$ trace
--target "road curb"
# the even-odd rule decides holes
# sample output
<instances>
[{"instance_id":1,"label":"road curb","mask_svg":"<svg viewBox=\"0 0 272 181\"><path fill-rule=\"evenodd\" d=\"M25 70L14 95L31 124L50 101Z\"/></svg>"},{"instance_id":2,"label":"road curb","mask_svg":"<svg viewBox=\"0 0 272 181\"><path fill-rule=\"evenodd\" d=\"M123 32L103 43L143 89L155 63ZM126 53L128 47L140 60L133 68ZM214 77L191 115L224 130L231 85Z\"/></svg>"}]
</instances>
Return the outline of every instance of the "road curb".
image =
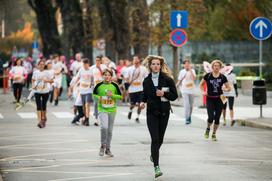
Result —
<instances>
[{"instance_id":1,"label":"road curb","mask_svg":"<svg viewBox=\"0 0 272 181\"><path fill-rule=\"evenodd\" d=\"M249 120L245 120L240 119L236 120L237 122L240 126L244 126L256 128L265 129L272 130L272 125L258 122Z\"/></svg>"}]
</instances>

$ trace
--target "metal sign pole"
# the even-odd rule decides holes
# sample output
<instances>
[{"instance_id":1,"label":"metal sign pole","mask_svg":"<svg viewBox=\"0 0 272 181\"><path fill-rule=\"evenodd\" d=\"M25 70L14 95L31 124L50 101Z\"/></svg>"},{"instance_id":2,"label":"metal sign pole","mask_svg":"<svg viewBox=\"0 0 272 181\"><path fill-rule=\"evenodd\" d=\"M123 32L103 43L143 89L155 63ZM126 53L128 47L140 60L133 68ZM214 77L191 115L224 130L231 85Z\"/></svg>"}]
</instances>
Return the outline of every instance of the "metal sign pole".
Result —
<instances>
[{"instance_id":1,"label":"metal sign pole","mask_svg":"<svg viewBox=\"0 0 272 181\"><path fill-rule=\"evenodd\" d=\"M259 40L259 78L261 81L262 77L262 40ZM262 118L262 105L260 105L260 118Z\"/></svg>"},{"instance_id":2,"label":"metal sign pole","mask_svg":"<svg viewBox=\"0 0 272 181\"><path fill-rule=\"evenodd\" d=\"M261 80L262 78L262 40L260 40L259 43L259 76Z\"/></svg>"}]
</instances>

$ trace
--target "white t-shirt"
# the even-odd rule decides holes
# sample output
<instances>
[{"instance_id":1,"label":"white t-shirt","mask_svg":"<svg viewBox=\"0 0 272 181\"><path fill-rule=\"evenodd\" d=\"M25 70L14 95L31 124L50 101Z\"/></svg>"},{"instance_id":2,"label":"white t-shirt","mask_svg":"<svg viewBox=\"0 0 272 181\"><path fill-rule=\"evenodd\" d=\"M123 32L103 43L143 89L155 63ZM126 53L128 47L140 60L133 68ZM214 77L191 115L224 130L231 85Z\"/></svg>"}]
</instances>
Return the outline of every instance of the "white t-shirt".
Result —
<instances>
[{"instance_id":1,"label":"white t-shirt","mask_svg":"<svg viewBox=\"0 0 272 181\"><path fill-rule=\"evenodd\" d=\"M28 74L27 73L26 69L22 66L13 66L11 70L10 69L10 74L12 74L13 83L23 83L24 81L24 75Z\"/></svg>"},{"instance_id":2,"label":"white t-shirt","mask_svg":"<svg viewBox=\"0 0 272 181\"><path fill-rule=\"evenodd\" d=\"M130 82L129 90L128 88L129 93L133 93L143 91L143 86L142 84L145 78L148 74L148 70L143 66L139 66L137 69L134 65L127 69L126 76L128 79L129 84Z\"/></svg>"},{"instance_id":3,"label":"white t-shirt","mask_svg":"<svg viewBox=\"0 0 272 181\"><path fill-rule=\"evenodd\" d=\"M230 92L225 92L223 91L224 96L230 97L234 97L236 96L234 86L234 84L237 84L236 75L233 73L229 73L231 74L225 74L225 76L226 76L229 83L231 89Z\"/></svg>"},{"instance_id":4,"label":"white t-shirt","mask_svg":"<svg viewBox=\"0 0 272 181\"><path fill-rule=\"evenodd\" d=\"M79 84L80 90L80 94L85 95L83 94L88 94L92 93L92 88L91 88L93 76L91 68L88 68L86 71L85 68L81 68L76 76L77 77L79 78L80 86Z\"/></svg>"},{"instance_id":5,"label":"white t-shirt","mask_svg":"<svg viewBox=\"0 0 272 181\"><path fill-rule=\"evenodd\" d=\"M83 65L82 61L74 61L71 65L70 67L70 71L72 71L73 76L76 76L77 72L82 66Z\"/></svg>"},{"instance_id":6,"label":"white t-shirt","mask_svg":"<svg viewBox=\"0 0 272 181\"><path fill-rule=\"evenodd\" d=\"M49 72L48 73L50 77L50 79L52 79L53 80L55 75L54 74L54 70L52 69L50 69L45 71ZM53 89L53 84L50 84L50 91L54 90Z\"/></svg>"},{"instance_id":7,"label":"white t-shirt","mask_svg":"<svg viewBox=\"0 0 272 181\"><path fill-rule=\"evenodd\" d=\"M106 65L102 64L101 63L100 68L101 70L98 69L96 65L93 65L89 68L91 69L94 81L94 85L95 85L100 82L103 81L103 77L102 72L107 68Z\"/></svg>"},{"instance_id":8,"label":"white t-shirt","mask_svg":"<svg viewBox=\"0 0 272 181\"><path fill-rule=\"evenodd\" d=\"M48 93L50 90L50 83L46 82L44 82L44 79L49 80L51 80L52 76L50 75L49 71L45 70L41 71L39 70L35 70L37 71L34 71L32 79L34 80L34 88L35 86L34 92L37 93Z\"/></svg>"},{"instance_id":9,"label":"white t-shirt","mask_svg":"<svg viewBox=\"0 0 272 181\"><path fill-rule=\"evenodd\" d=\"M74 99L74 105L77 106L82 106L82 101L80 93L80 89L78 84L76 84L76 81L77 77L75 77L77 76L73 77L70 83L71 86L73 86L73 91L72 95Z\"/></svg>"},{"instance_id":10,"label":"white t-shirt","mask_svg":"<svg viewBox=\"0 0 272 181\"><path fill-rule=\"evenodd\" d=\"M59 61L55 63L53 60L52 65L52 69L54 70L55 74L55 79L59 81L61 81L62 75L60 72L61 72L62 68L64 68L64 67L63 63Z\"/></svg>"},{"instance_id":11,"label":"white t-shirt","mask_svg":"<svg viewBox=\"0 0 272 181\"><path fill-rule=\"evenodd\" d=\"M30 74L32 72L33 68L32 64L28 61L24 61L23 64L23 65L25 68L28 74Z\"/></svg>"},{"instance_id":12,"label":"white t-shirt","mask_svg":"<svg viewBox=\"0 0 272 181\"><path fill-rule=\"evenodd\" d=\"M187 71L186 69L182 69L179 73L178 80L182 81L181 82L180 86L179 84L179 88L181 92L181 93L192 94L196 93L195 92L195 86L193 76L194 76L195 78L196 74L194 69L191 69L191 71Z\"/></svg>"}]
</instances>

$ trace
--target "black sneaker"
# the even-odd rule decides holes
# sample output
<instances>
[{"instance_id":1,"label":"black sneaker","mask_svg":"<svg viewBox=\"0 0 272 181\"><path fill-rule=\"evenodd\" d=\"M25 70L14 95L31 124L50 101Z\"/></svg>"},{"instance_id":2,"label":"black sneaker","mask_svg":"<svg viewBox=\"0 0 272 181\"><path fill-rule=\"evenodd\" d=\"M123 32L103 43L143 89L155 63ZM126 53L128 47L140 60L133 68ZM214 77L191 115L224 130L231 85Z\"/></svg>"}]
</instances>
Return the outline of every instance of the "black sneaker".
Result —
<instances>
[{"instance_id":1,"label":"black sneaker","mask_svg":"<svg viewBox=\"0 0 272 181\"><path fill-rule=\"evenodd\" d=\"M99 152L99 156L104 156L105 148L104 146L101 146Z\"/></svg>"},{"instance_id":2,"label":"black sneaker","mask_svg":"<svg viewBox=\"0 0 272 181\"><path fill-rule=\"evenodd\" d=\"M58 104L58 100L55 100L54 106L57 106Z\"/></svg>"},{"instance_id":3,"label":"black sneaker","mask_svg":"<svg viewBox=\"0 0 272 181\"><path fill-rule=\"evenodd\" d=\"M105 152L105 154L111 157L115 157L114 156L111 152L110 149L107 148Z\"/></svg>"},{"instance_id":4,"label":"black sneaker","mask_svg":"<svg viewBox=\"0 0 272 181\"><path fill-rule=\"evenodd\" d=\"M132 114L131 110L128 114L128 119L131 119L132 115Z\"/></svg>"},{"instance_id":5,"label":"black sneaker","mask_svg":"<svg viewBox=\"0 0 272 181\"><path fill-rule=\"evenodd\" d=\"M136 123L140 123L139 118L137 118L135 119Z\"/></svg>"}]
</instances>

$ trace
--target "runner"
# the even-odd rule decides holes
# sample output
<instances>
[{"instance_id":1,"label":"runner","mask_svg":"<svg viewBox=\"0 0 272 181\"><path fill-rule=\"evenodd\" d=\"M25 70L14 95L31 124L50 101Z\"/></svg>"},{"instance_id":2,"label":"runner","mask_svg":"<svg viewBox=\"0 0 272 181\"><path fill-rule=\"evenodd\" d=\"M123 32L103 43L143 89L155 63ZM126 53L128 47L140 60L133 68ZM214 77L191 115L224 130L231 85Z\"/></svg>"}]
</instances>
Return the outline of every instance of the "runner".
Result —
<instances>
[{"instance_id":1,"label":"runner","mask_svg":"<svg viewBox=\"0 0 272 181\"><path fill-rule=\"evenodd\" d=\"M50 73L44 69L45 67L45 59L44 61L43 59L38 62L38 70L37 70L33 73L32 82L32 88L35 92L35 98L37 109L37 114L38 120L39 122L37 126L40 128L44 128L46 125L47 118L46 113L46 105L48 100L50 88L50 84L53 83L52 75L50 75Z\"/></svg>"},{"instance_id":2,"label":"runner","mask_svg":"<svg viewBox=\"0 0 272 181\"><path fill-rule=\"evenodd\" d=\"M141 112L140 104L143 94L143 88L142 84L144 79L148 74L148 73L147 69L143 66L141 64L139 57L135 55L134 57L133 55L133 66L130 67L127 71L126 79L127 78L129 86L128 90L130 99L130 104L131 102L130 109L128 115L128 119L131 119L133 110L133 109L136 105L138 107L137 112L137 116L135 120L138 124L140 122L139 117L139 116Z\"/></svg>"},{"instance_id":3,"label":"runner","mask_svg":"<svg viewBox=\"0 0 272 181\"><path fill-rule=\"evenodd\" d=\"M77 126L80 121L80 119L84 117L84 114L82 101L80 93L80 86L79 81L77 84L76 81L77 77L76 76L74 77L73 78L70 83L69 92L70 92L71 90L74 101L74 112L75 116L71 123L72 124Z\"/></svg>"},{"instance_id":4,"label":"runner","mask_svg":"<svg viewBox=\"0 0 272 181\"><path fill-rule=\"evenodd\" d=\"M178 96L174 81L167 66L163 57L159 56L154 56L150 55L144 60L147 64L150 73L147 78L144 79L143 85L143 89L144 95L140 106L142 109L145 107L145 103L147 103L147 114L146 112L147 120L147 124L151 138L151 154L150 158L153 163L155 171L155 178L156 178L162 175L159 165L159 151L163 141L169 118L170 110L171 109L170 102L176 100Z\"/></svg>"},{"instance_id":5,"label":"runner","mask_svg":"<svg viewBox=\"0 0 272 181\"><path fill-rule=\"evenodd\" d=\"M101 145L99 153L100 156L104 156L104 152L107 156L113 157L113 155L111 152L111 145L113 126L116 113L117 105L116 103L118 99L122 99L121 92L117 84L111 81L113 74L112 70L108 69L103 70L103 75L104 81L97 84L94 89L93 96L98 102L98 106L99 118L101 125Z\"/></svg>"},{"instance_id":6,"label":"runner","mask_svg":"<svg viewBox=\"0 0 272 181\"><path fill-rule=\"evenodd\" d=\"M203 95L207 95L207 114L208 112L207 128L204 135L206 139L208 139L211 125L213 124L213 128L212 139L213 141L217 141L216 134L216 132L219 126L219 123L223 105L223 103L225 99L223 95L223 91L229 92L231 89L228 82L227 77L222 74L219 72L223 65L223 63L219 60L213 60L211 64L212 71L211 73L207 73L203 78L200 83L200 89ZM206 81L207 87L207 92L204 91L204 85Z\"/></svg>"},{"instance_id":7,"label":"runner","mask_svg":"<svg viewBox=\"0 0 272 181\"><path fill-rule=\"evenodd\" d=\"M58 104L59 97L61 85L62 83L62 72L63 66L61 61L60 60L58 55L56 54L57 55L53 55L53 59L52 66L53 69L55 74L54 79L54 103L55 101L54 105L57 106Z\"/></svg>"},{"instance_id":8,"label":"runner","mask_svg":"<svg viewBox=\"0 0 272 181\"><path fill-rule=\"evenodd\" d=\"M129 81L127 77L129 76L127 76L129 68L131 65L131 60L130 62L127 58L127 60L125 60L125 66L122 68L121 73L121 77L123 78L123 82L124 90L122 93L123 93L123 101L124 103L128 103L129 101L129 96L127 95L129 95L128 91L129 85Z\"/></svg>"},{"instance_id":9,"label":"runner","mask_svg":"<svg viewBox=\"0 0 272 181\"><path fill-rule=\"evenodd\" d=\"M78 71L82 66L83 64L82 65L81 54L79 53L78 52L75 56L76 60L74 61L73 62L70 67L70 71L72 72L73 77L76 76L76 75Z\"/></svg>"},{"instance_id":10,"label":"runner","mask_svg":"<svg viewBox=\"0 0 272 181\"><path fill-rule=\"evenodd\" d=\"M23 62L21 58L18 58L14 63L14 64L9 73L9 76L12 81L13 87L13 91L15 99L16 107L17 108L21 106L20 100L21 98L22 91L25 81L27 77L27 72L25 68L23 66Z\"/></svg>"},{"instance_id":11,"label":"runner","mask_svg":"<svg viewBox=\"0 0 272 181\"><path fill-rule=\"evenodd\" d=\"M102 58L101 56L97 56L96 58L96 62L94 66L93 64L91 67L92 74L93 76L94 86L100 82L103 81L103 75L102 75L104 70L107 68L103 63L102 65ZM98 119L98 104L97 100L94 100L94 112L93 114L95 118L94 123L95 126L99 126Z\"/></svg>"},{"instance_id":12,"label":"runner","mask_svg":"<svg viewBox=\"0 0 272 181\"><path fill-rule=\"evenodd\" d=\"M195 84L194 83L196 76L195 70L191 68L190 60L189 59L185 59L183 62L183 65L184 69L182 69L179 73L178 80L176 86L179 87L182 94L184 110L185 112L185 123L187 124L191 124L191 117L193 108Z\"/></svg>"},{"instance_id":13,"label":"runner","mask_svg":"<svg viewBox=\"0 0 272 181\"><path fill-rule=\"evenodd\" d=\"M222 113L223 111L223 117L224 121L223 126L226 126L226 114L227 102L228 102L229 106L230 118L231 122L231 126L235 125L234 114L233 108L235 96L238 97L237 83L236 76L233 72L232 70L229 74L225 74L225 76L226 76L232 91L228 92L223 91L224 95L225 96L226 96L228 100L224 105L223 108ZM226 64L226 66L231 66L231 64Z\"/></svg>"},{"instance_id":14,"label":"runner","mask_svg":"<svg viewBox=\"0 0 272 181\"><path fill-rule=\"evenodd\" d=\"M91 89L92 84L92 80L93 76L92 71L89 65L89 59L87 58L85 58L81 61L83 62L83 66L79 71L77 75L77 82L79 81L81 100L82 98L82 102L85 118L82 125L89 126L89 119L90 105L92 101L92 87Z\"/></svg>"},{"instance_id":15,"label":"runner","mask_svg":"<svg viewBox=\"0 0 272 181\"><path fill-rule=\"evenodd\" d=\"M54 75L55 77L54 71L52 67L52 61L48 60L46 62L46 69L50 75L50 79L53 79L54 81ZM54 91L53 91L54 89L53 84L50 84L49 98L49 102L52 103L53 101L54 95Z\"/></svg>"},{"instance_id":16,"label":"runner","mask_svg":"<svg viewBox=\"0 0 272 181\"><path fill-rule=\"evenodd\" d=\"M28 90L29 88L29 86L31 82L33 70L32 62L32 58L30 57L28 57L24 59L23 65L27 72L26 87Z\"/></svg>"}]
</instances>

